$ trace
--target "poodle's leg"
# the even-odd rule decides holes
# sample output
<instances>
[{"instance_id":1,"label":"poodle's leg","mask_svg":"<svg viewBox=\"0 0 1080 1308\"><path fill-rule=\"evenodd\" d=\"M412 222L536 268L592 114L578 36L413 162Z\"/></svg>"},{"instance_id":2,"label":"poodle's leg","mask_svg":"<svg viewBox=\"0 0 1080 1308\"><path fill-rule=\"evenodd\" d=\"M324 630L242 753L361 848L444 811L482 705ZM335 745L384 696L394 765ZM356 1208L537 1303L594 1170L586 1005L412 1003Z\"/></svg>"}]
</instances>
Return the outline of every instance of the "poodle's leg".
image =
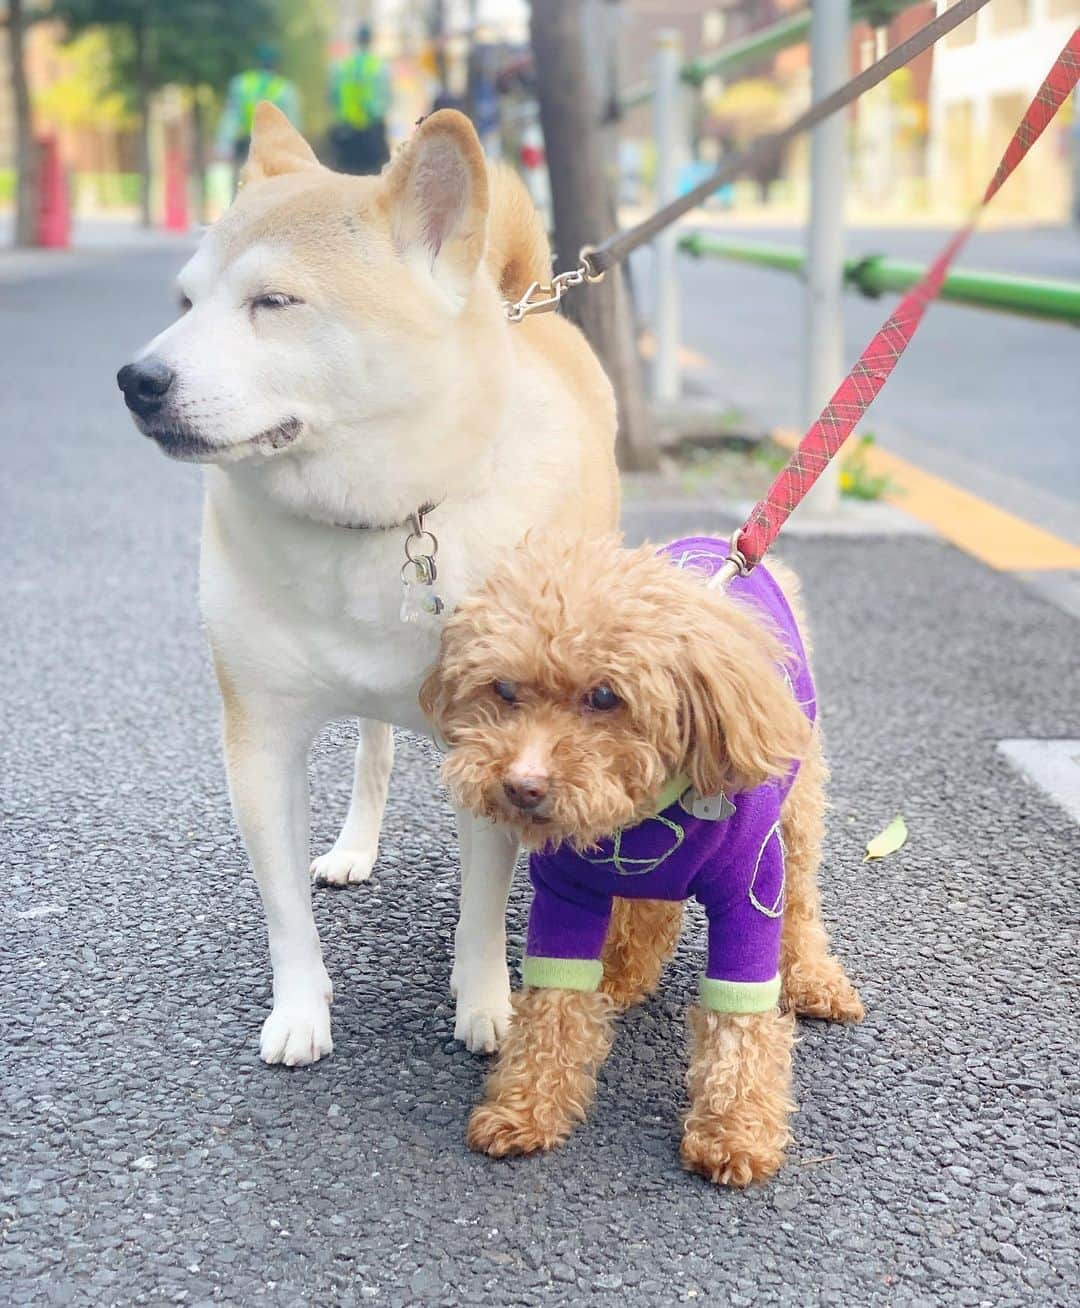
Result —
<instances>
[{"instance_id":1,"label":"poodle's leg","mask_svg":"<svg viewBox=\"0 0 1080 1308\"><path fill-rule=\"evenodd\" d=\"M496 1064L487 1081L484 1100L472 1111L466 1139L470 1148L497 1157L549 1149L564 1141L576 1123L583 1120L595 1093L597 1071L610 1050L615 1006L605 993L533 987L514 996L513 1019Z\"/></svg>"},{"instance_id":2,"label":"poodle's leg","mask_svg":"<svg viewBox=\"0 0 1080 1308\"><path fill-rule=\"evenodd\" d=\"M741 1187L774 1174L782 1162L784 1150L790 1139L789 1116L796 1109L791 1097L791 1068L795 1026L793 1015L773 1011L750 1014L718 1013L695 1006L690 1013L692 1044L688 1081L691 1103L684 1125L681 1153L684 1166L716 1183Z\"/></svg>"},{"instance_id":3,"label":"poodle's leg","mask_svg":"<svg viewBox=\"0 0 1080 1308\"><path fill-rule=\"evenodd\" d=\"M682 920L682 902L616 898L602 956L604 972L601 990L612 999L619 1009L625 1009L641 1002L657 988L664 963L670 958L677 944Z\"/></svg>"},{"instance_id":4,"label":"poodle's leg","mask_svg":"<svg viewBox=\"0 0 1080 1308\"><path fill-rule=\"evenodd\" d=\"M817 875L820 864L824 825L826 766L821 748L820 732L815 732L813 744L800 769L781 811L782 831L785 848L785 909L781 939L780 962L783 1007L803 1016L858 1022L865 1013L861 1001L838 959L829 952L829 941L822 917Z\"/></svg>"}]
</instances>

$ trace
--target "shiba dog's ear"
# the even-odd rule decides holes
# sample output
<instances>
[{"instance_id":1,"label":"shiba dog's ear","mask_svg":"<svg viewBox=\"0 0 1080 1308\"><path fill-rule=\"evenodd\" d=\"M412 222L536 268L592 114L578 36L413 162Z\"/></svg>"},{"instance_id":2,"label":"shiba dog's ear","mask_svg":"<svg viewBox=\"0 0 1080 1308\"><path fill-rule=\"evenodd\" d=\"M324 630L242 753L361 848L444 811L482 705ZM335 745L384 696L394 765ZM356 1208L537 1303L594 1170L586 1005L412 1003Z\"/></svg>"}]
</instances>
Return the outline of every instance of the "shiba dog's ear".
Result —
<instances>
[{"instance_id":1,"label":"shiba dog's ear","mask_svg":"<svg viewBox=\"0 0 1080 1308\"><path fill-rule=\"evenodd\" d=\"M487 166L476 132L467 118L455 110L441 110L426 118L394 158L383 177L394 243L401 254L432 279L455 307L462 307L484 251L489 197Z\"/></svg>"},{"instance_id":2,"label":"shiba dog's ear","mask_svg":"<svg viewBox=\"0 0 1080 1308\"><path fill-rule=\"evenodd\" d=\"M296 172L321 167L310 146L281 110L268 101L261 101L256 107L253 119L251 141L248 157L240 178L245 184L286 173Z\"/></svg>"}]
</instances>

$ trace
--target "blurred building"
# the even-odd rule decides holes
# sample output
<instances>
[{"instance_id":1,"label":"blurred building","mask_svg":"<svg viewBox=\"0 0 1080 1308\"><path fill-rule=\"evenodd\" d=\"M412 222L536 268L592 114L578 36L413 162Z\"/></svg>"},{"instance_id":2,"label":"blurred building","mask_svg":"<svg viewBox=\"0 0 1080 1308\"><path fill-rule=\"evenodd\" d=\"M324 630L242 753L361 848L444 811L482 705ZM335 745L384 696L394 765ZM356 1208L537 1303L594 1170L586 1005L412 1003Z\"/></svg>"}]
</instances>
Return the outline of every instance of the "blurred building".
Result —
<instances>
[{"instance_id":1,"label":"blurred building","mask_svg":"<svg viewBox=\"0 0 1080 1308\"><path fill-rule=\"evenodd\" d=\"M952 207L965 208L978 200L999 157L1052 63L1080 21L1080 0L996 0L945 38L936 54L930 93L930 128L929 175L934 192L945 198ZM994 200L995 211L1036 219L1061 219L1068 213L1071 185L1069 126L1076 104L1076 94L1030 153L1021 175Z\"/></svg>"}]
</instances>

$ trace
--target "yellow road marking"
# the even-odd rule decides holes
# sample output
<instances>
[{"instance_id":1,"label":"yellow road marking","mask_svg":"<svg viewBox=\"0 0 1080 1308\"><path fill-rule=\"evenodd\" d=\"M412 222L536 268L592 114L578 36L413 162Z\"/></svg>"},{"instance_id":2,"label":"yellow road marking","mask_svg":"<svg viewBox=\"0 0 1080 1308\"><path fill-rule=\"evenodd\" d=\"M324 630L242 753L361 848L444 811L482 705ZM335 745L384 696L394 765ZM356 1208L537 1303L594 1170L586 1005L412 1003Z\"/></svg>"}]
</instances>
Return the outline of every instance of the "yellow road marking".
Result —
<instances>
[{"instance_id":1,"label":"yellow road marking","mask_svg":"<svg viewBox=\"0 0 1080 1308\"><path fill-rule=\"evenodd\" d=\"M1080 570L1080 548L873 444L863 448L864 467L870 475L887 477L891 488L881 497L934 528L939 535L993 568L1001 571ZM787 448L793 448L801 438L789 431L775 433L775 439Z\"/></svg>"}]
</instances>

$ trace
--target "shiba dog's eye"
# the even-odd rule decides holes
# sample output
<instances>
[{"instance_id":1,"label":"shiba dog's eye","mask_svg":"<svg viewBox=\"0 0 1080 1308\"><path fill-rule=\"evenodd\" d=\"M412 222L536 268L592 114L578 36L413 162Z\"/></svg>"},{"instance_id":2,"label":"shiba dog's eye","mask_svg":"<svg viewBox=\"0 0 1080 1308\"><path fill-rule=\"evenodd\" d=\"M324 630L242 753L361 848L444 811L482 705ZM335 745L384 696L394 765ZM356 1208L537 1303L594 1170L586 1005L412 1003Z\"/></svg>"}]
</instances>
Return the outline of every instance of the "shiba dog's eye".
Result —
<instances>
[{"instance_id":1,"label":"shiba dog's eye","mask_svg":"<svg viewBox=\"0 0 1080 1308\"><path fill-rule=\"evenodd\" d=\"M493 689L498 696L506 702L512 704L517 701L518 689L516 683L509 681L501 680L493 683Z\"/></svg>"},{"instance_id":2,"label":"shiba dog's eye","mask_svg":"<svg viewBox=\"0 0 1080 1308\"><path fill-rule=\"evenodd\" d=\"M280 309L301 303L301 299L284 293L274 292L260 295L255 297L252 302L253 308L259 308Z\"/></svg>"},{"instance_id":3,"label":"shiba dog's eye","mask_svg":"<svg viewBox=\"0 0 1080 1308\"><path fill-rule=\"evenodd\" d=\"M621 702L619 698L607 684L602 684L589 691L584 702L587 708L597 711L609 711L619 706Z\"/></svg>"}]
</instances>

